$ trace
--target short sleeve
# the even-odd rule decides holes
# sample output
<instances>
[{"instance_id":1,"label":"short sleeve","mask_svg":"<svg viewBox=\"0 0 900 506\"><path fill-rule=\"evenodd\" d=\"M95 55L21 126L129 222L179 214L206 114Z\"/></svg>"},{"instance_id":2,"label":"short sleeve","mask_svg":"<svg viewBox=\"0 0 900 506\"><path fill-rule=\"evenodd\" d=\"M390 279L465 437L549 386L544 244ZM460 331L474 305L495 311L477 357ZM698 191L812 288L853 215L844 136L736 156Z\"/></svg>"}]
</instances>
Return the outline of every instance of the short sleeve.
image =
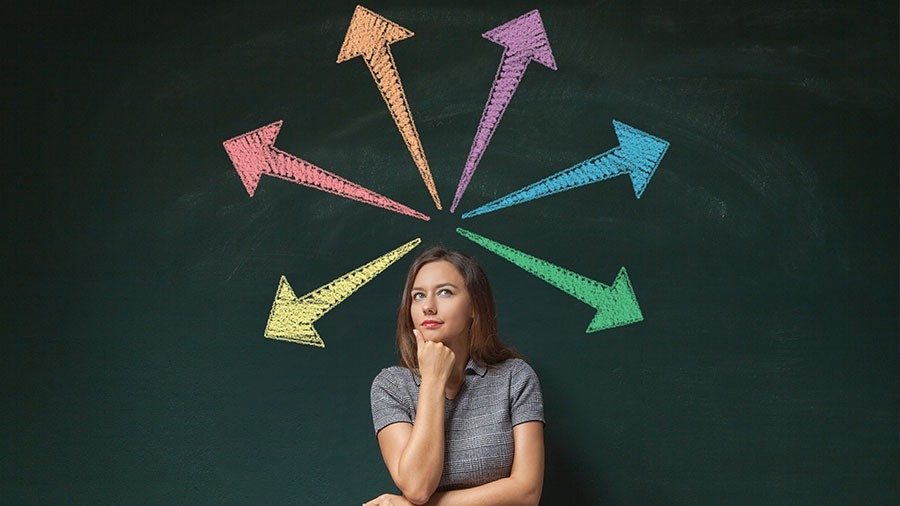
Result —
<instances>
[{"instance_id":1,"label":"short sleeve","mask_svg":"<svg viewBox=\"0 0 900 506\"><path fill-rule=\"evenodd\" d=\"M399 368L383 369L374 379L371 387L370 398L374 429L377 434L380 430L388 425L399 422L413 423L415 415L415 409L410 400L408 392L402 386Z\"/></svg>"},{"instance_id":2,"label":"short sleeve","mask_svg":"<svg viewBox=\"0 0 900 506\"><path fill-rule=\"evenodd\" d=\"M516 360L516 364L511 373L510 398L511 426L515 426L522 423L533 421L545 422L544 415L542 392L538 378L533 368L524 361Z\"/></svg>"}]
</instances>

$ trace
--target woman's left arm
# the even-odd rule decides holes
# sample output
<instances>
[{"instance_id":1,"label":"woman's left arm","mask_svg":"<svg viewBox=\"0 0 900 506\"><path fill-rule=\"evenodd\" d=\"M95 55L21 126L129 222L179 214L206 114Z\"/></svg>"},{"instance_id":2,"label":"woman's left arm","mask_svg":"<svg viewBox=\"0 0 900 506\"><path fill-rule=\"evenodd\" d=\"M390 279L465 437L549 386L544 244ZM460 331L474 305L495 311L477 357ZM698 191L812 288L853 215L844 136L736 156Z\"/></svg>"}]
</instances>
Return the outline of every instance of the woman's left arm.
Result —
<instances>
[{"instance_id":1,"label":"woman's left arm","mask_svg":"<svg viewBox=\"0 0 900 506\"><path fill-rule=\"evenodd\" d=\"M468 506L475 504L490 506L521 505L539 505L543 485L544 467L544 443L543 436L544 424L538 420L519 424L513 427L514 447L514 455L510 477L500 479L477 487L434 493L425 506L448 506L461 505ZM404 506L412 504L402 496L386 494L364 504L367 506Z\"/></svg>"},{"instance_id":2,"label":"woman's left arm","mask_svg":"<svg viewBox=\"0 0 900 506\"><path fill-rule=\"evenodd\" d=\"M540 499L543 485L544 469L544 424L538 420L519 424L513 427L514 449L514 457L510 476L476 487L435 493L428 502L427 506L446 506L480 504L494 506L517 505L537 505Z\"/></svg>"}]
</instances>

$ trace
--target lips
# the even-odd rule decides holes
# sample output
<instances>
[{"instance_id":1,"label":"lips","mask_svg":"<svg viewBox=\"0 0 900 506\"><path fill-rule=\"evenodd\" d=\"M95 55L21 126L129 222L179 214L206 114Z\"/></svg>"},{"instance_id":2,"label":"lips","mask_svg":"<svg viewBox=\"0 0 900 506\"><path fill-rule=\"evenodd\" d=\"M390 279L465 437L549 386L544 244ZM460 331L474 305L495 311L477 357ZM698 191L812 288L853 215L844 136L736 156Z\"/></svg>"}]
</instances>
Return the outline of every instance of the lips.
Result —
<instances>
[{"instance_id":1,"label":"lips","mask_svg":"<svg viewBox=\"0 0 900 506\"><path fill-rule=\"evenodd\" d=\"M421 323L421 327L425 328L426 329L433 329L439 327L442 323L442 322L434 320L426 320Z\"/></svg>"}]
</instances>

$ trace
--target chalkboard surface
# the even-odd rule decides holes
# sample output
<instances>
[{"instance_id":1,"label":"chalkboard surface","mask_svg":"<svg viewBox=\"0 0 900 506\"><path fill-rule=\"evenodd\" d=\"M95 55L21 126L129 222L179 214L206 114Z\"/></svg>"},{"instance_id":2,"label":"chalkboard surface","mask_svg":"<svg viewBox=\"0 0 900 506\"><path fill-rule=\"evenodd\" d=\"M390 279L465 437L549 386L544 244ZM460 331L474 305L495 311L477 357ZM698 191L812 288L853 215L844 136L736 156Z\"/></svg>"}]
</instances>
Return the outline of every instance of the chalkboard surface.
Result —
<instances>
[{"instance_id":1,"label":"chalkboard surface","mask_svg":"<svg viewBox=\"0 0 900 506\"><path fill-rule=\"evenodd\" d=\"M629 505L895 505L899 503L898 238L898 7L896 2L515 2L380 1L363 6L415 34L390 44L390 56L375 80L363 55L337 63L356 3L263 1L36 3L4 17L2 227L4 242L0 495L6 504L356 504L393 489L371 429L368 396L371 380L381 368L396 363L392 325L406 266L425 245L440 243L475 254L493 280L503 338L527 356L542 380L546 405L547 470L542 504ZM462 214L593 158L609 172L618 142L614 120L666 142L666 151L638 199L630 176L620 175L464 220ZM275 146L284 171L307 163L430 217L428 221L263 173L251 197L222 143L280 120ZM263 337L282 275L301 297L417 238L423 244L371 277L313 323L324 348ZM608 287L624 266L643 319L586 333L598 309L458 234L459 227ZM502 45L481 35L537 8L553 60L511 67L505 104L487 100L507 56ZM480 123L490 108L494 129L454 213L449 212ZM438 210L409 143L419 141L443 209Z\"/></svg>"}]
</instances>

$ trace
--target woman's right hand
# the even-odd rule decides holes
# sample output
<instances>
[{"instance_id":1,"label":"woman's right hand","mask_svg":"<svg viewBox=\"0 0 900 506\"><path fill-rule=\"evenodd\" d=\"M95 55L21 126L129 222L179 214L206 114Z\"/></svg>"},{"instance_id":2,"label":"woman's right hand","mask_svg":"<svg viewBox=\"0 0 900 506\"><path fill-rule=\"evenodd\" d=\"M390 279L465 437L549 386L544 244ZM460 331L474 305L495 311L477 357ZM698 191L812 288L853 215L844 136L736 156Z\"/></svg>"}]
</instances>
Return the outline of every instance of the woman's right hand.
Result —
<instances>
[{"instance_id":1,"label":"woman's right hand","mask_svg":"<svg viewBox=\"0 0 900 506\"><path fill-rule=\"evenodd\" d=\"M423 380L437 381L440 385L445 386L452 372L455 361L455 354L450 348L439 342L425 341L421 333L417 330L413 330L417 344L417 355L420 374Z\"/></svg>"}]
</instances>

